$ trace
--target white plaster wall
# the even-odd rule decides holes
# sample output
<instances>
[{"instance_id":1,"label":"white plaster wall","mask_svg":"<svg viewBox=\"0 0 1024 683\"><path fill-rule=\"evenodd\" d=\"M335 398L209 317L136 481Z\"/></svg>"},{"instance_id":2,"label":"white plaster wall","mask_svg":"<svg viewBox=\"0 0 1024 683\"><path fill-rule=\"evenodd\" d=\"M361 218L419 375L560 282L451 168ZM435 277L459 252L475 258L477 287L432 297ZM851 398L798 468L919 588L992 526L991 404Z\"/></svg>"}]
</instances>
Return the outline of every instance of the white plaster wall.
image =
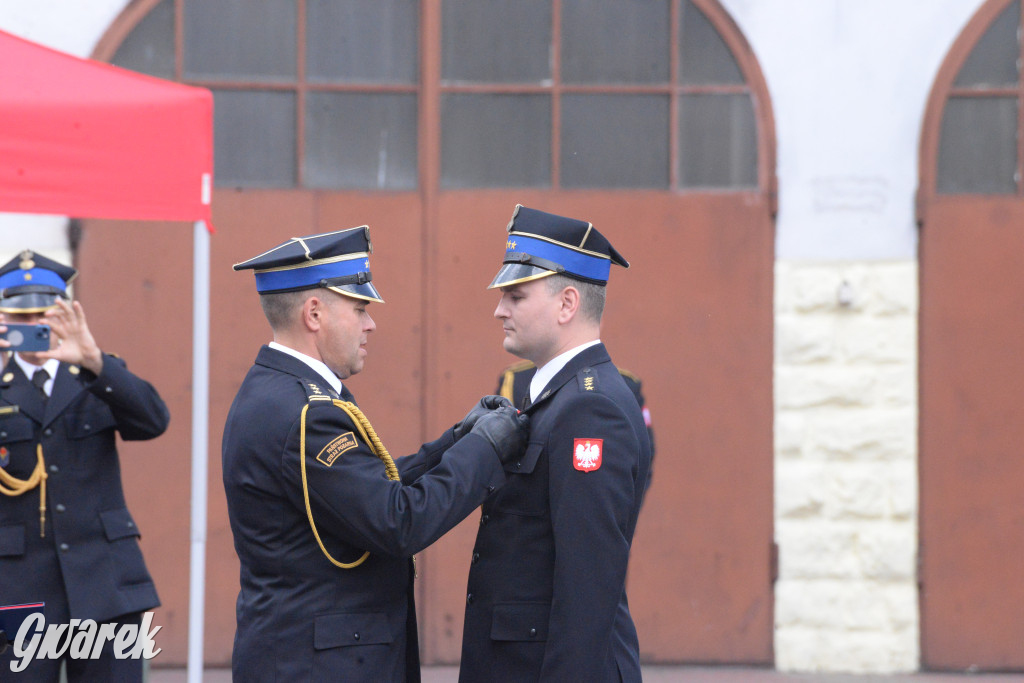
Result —
<instances>
[{"instance_id":1,"label":"white plaster wall","mask_svg":"<svg viewBox=\"0 0 1024 683\"><path fill-rule=\"evenodd\" d=\"M912 259L916 258L916 232L913 212L917 178L917 149L925 103L938 69L956 36L981 4L981 0L720 0L751 44L767 81L776 120L779 199L777 255L781 259L839 260Z\"/></svg>"},{"instance_id":2,"label":"white plaster wall","mask_svg":"<svg viewBox=\"0 0 1024 683\"><path fill-rule=\"evenodd\" d=\"M780 559L775 608L775 656L778 669L820 672L884 672L916 670L920 666L917 574L917 235L914 212L920 129L934 77L953 42L982 0L721 0L749 41L765 75L776 119L779 199L775 303L775 530Z\"/></svg>"}]
</instances>

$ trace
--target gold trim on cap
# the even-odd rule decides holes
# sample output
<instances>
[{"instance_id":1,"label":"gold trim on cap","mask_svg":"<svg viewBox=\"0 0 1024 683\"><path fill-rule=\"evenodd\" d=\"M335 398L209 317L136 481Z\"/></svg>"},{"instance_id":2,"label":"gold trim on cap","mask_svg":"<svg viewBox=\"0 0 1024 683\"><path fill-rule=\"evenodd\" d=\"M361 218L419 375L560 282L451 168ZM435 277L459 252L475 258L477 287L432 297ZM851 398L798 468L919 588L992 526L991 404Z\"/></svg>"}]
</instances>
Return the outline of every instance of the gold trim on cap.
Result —
<instances>
[{"instance_id":1,"label":"gold trim on cap","mask_svg":"<svg viewBox=\"0 0 1024 683\"><path fill-rule=\"evenodd\" d=\"M368 229L368 225L362 225L356 227L329 232L318 235L314 235L303 238L290 238L289 241L274 247L256 256L235 264L231 267L236 270L241 266L293 244L300 239L308 239L314 237L322 237L339 234L355 230Z\"/></svg>"},{"instance_id":2,"label":"gold trim on cap","mask_svg":"<svg viewBox=\"0 0 1024 683\"><path fill-rule=\"evenodd\" d=\"M540 273L510 281L507 281L495 284L493 283L486 288L488 289L503 288L551 276L557 274L555 271L546 270Z\"/></svg>"},{"instance_id":3,"label":"gold trim on cap","mask_svg":"<svg viewBox=\"0 0 1024 683\"><path fill-rule=\"evenodd\" d=\"M382 298L376 298L363 295L359 295L349 291L341 289L340 287L328 286L326 289L347 297L379 303L386 303Z\"/></svg>"},{"instance_id":4,"label":"gold trim on cap","mask_svg":"<svg viewBox=\"0 0 1024 683\"><path fill-rule=\"evenodd\" d=\"M0 306L0 313L18 314L43 313L56 307L56 302L55 304L45 307L24 308L4 307Z\"/></svg>"},{"instance_id":5,"label":"gold trim on cap","mask_svg":"<svg viewBox=\"0 0 1024 683\"><path fill-rule=\"evenodd\" d=\"M292 270L333 263L365 258L370 255L366 252L360 252L340 256L308 260L300 263L263 269L254 269L254 273L260 274Z\"/></svg>"},{"instance_id":6,"label":"gold trim on cap","mask_svg":"<svg viewBox=\"0 0 1024 683\"><path fill-rule=\"evenodd\" d=\"M523 232L516 232L511 234L521 235L540 240L595 257L611 260L610 256L580 248L539 235Z\"/></svg>"},{"instance_id":7,"label":"gold trim on cap","mask_svg":"<svg viewBox=\"0 0 1024 683\"><path fill-rule=\"evenodd\" d=\"M510 233L512 232L515 219L518 215L519 211L523 206L517 203L511 218L506 227L506 231Z\"/></svg>"},{"instance_id":8,"label":"gold trim on cap","mask_svg":"<svg viewBox=\"0 0 1024 683\"><path fill-rule=\"evenodd\" d=\"M590 233L593 229L593 224L588 222L588 227L580 243L579 247L582 248L588 238Z\"/></svg>"}]
</instances>

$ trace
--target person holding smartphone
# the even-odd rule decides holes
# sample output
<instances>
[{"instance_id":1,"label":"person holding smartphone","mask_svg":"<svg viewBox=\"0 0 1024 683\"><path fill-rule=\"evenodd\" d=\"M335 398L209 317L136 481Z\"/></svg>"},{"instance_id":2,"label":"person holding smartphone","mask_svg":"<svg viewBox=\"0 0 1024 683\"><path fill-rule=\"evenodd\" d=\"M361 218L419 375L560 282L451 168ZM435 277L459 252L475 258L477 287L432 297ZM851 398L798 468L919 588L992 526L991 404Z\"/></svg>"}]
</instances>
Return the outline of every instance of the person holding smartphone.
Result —
<instances>
[{"instance_id":1,"label":"person holding smartphone","mask_svg":"<svg viewBox=\"0 0 1024 683\"><path fill-rule=\"evenodd\" d=\"M72 619L119 624L141 624L141 613L159 605L159 599L138 544L140 533L125 503L115 439L144 440L160 436L168 426L169 411L154 387L128 370L124 361L101 350L89 330L82 304L71 301L66 288L78 273L72 268L26 249L0 268L0 348L8 356L0 377L0 594L4 603L45 603L43 613L47 625L70 624ZM73 658L66 649L67 681L142 681L143 659L117 659L109 640L97 659ZM27 673L32 681L58 681L62 659L35 659L28 666ZM13 336L10 323L49 328L49 348L33 344L46 336L28 328ZM0 657L0 672L9 670L13 647Z\"/></svg>"}]
</instances>

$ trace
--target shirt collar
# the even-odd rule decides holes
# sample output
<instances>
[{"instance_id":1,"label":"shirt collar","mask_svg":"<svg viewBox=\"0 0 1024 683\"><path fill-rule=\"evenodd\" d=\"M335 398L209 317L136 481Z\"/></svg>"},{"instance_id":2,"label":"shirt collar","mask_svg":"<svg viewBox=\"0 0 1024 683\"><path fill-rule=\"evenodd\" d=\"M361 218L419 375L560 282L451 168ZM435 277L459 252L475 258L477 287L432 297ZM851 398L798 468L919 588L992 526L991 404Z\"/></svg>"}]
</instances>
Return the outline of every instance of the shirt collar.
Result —
<instances>
[{"instance_id":1,"label":"shirt collar","mask_svg":"<svg viewBox=\"0 0 1024 683\"><path fill-rule=\"evenodd\" d=\"M60 361L56 359L48 359L44 364L39 366L31 364L24 360L18 353L14 353L14 357L15 361L26 376L30 380L37 369L42 368L47 371L49 378L44 386L45 391L49 396L52 391L53 384L60 365Z\"/></svg>"},{"instance_id":2,"label":"shirt collar","mask_svg":"<svg viewBox=\"0 0 1024 683\"><path fill-rule=\"evenodd\" d=\"M291 356L303 362L315 371L330 385L340 397L342 388L342 382L329 368L325 363L293 349L273 341L268 344L269 347Z\"/></svg>"},{"instance_id":3,"label":"shirt collar","mask_svg":"<svg viewBox=\"0 0 1024 683\"><path fill-rule=\"evenodd\" d=\"M583 344L561 354L554 358L537 370L531 381L530 388L530 397L531 403L536 401L537 398L551 379L573 358L585 349L600 343L600 338Z\"/></svg>"}]
</instances>

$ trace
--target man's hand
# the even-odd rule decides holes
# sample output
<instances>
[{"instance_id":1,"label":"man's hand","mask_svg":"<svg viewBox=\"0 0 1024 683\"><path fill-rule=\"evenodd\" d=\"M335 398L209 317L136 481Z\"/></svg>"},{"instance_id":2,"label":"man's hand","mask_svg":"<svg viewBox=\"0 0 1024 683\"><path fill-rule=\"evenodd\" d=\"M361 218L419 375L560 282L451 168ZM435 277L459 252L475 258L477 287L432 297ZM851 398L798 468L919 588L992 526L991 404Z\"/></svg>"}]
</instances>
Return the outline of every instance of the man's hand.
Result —
<instances>
[{"instance_id":1,"label":"man's hand","mask_svg":"<svg viewBox=\"0 0 1024 683\"><path fill-rule=\"evenodd\" d=\"M55 358L61 361L81 366L97 375L102 371L102 354L87 325L83 308L77 300L71 303L59 298L56 307L50 309L44 315L44 322L50 326L52 334L58 339L56 347L47 352L39 352L38 356L44 358Z\"/></svg>"},{"instance_id":2,"label":"man's hand","mask_svg":"<svg viewBox=\"0 0 1024 683\"><path fill-rule=\"evenodd\" d=\"M503 397L495 395L490 395L482 398L467 414L462 420L455 424L453 428L455 439L458 440L470 432L477 421L480 417L491 412L496 409L503 406L513 407L511 401Z\"/></svg>"},{"instance_id":3,"label":"man's hand","mask_svg":"<svg viewBox=\"0 0 1024 683\"><path fill-rule=\"evenodd\" d=\"M487 440L496 450L502 463L507 464L520 456L525 447L529 433L529 417L509 405L500 407L479 417L470 432Z\"/></svg>"}]
</instances>

